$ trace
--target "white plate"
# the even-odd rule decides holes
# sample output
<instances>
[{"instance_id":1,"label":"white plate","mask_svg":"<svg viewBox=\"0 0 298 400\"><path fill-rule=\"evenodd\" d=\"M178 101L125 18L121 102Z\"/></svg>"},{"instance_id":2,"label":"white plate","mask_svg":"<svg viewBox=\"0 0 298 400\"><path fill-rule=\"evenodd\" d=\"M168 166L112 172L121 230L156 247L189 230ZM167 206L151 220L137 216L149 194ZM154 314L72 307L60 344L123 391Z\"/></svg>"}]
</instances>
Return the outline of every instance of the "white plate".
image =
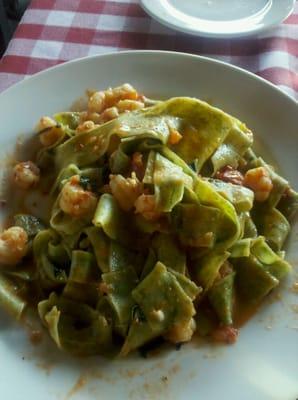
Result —
<instances>
[{"instance_id":1,"label":"white plate","mask_svg":"<svg viewBox=\"0 0 298 400\"><path fill-rule=\"evenodd\" d=\"M282 300L262 307L259 313L242 328L238 342L233 346L211 346L195 343L184 346L181 350L160 354L154 358L145 360L135 355L120 361L108 361L98 357L87 359L76 359L59 352L51 342L45 338L42 344L36 347L32 346L22 329L1 314L0 319L0 398L4 400L128 399L132 400L147 399L168 399L211 400L220 398L232 400L294 400L298 395L297 315L290 309L298 297L287 289L292 284L288 281L282 293ZM282 165L283 171L297 189L298 185L297 168L297 103L268 82L237 68L212 60L184 54L146 51L142 52L126 52L82 59L61 65L36 75L9 89L0 95L0 117L1 123L0 138L2 158L13 146L19 134L29 134L39 117L65 109L88 88L113 86L129 81L143 93L165 97L187 95L207 99L246 122L253 131L262 138L273 157ZM297 264L297 226L289 242L287 259Z\"/></svg>"},{"instance_id":2,"label":"white plate","mask_svg":"<svg viewBox=\"0 0 298 400\"><path fill-rule=\"evenodd\" d=\"M263 30L268 29L282 22L291 12L294 6L295 0L140 0L141 5L151 16L163 24L180 31L200 36L225 38L248 35L254 34Z\"/></svg>"}]
</instances>

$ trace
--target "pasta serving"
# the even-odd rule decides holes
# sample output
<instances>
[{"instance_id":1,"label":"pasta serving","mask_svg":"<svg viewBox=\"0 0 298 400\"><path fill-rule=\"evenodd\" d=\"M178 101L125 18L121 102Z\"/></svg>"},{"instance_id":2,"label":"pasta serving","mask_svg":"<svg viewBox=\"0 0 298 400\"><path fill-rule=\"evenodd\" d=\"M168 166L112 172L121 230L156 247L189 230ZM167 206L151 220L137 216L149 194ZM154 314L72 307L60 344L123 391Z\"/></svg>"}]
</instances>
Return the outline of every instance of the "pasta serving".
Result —
<instances>
[{"instance_id":1,"label":"pasta serving","mask_svg":"<svg viewBox=\"0 0 298 400\"><path fill-rule=\"evenodd\" d=\"M298 196L285 179L252 150L253 134L241 121L196 98L178 97L163 101L152 101L141 95L129 83L113 89L88 92L88 106L82 112L63 112L40 120L37 130L40 146L34 160L18 162L13 171L14 182L24 194L34 190L45 191L52 208L43 219L20 210L14 216L14 223L0 235L0 302L20 320L27 307L36 308L43 324L59 348L77 355L124 356L136 349L140 349L157 338L176 344L190 341L194 333L232 344L238 336L237 315L259 304L291 270L282 249L290 228L289 222L298 206Z\"/></svg>"}]
</instances>

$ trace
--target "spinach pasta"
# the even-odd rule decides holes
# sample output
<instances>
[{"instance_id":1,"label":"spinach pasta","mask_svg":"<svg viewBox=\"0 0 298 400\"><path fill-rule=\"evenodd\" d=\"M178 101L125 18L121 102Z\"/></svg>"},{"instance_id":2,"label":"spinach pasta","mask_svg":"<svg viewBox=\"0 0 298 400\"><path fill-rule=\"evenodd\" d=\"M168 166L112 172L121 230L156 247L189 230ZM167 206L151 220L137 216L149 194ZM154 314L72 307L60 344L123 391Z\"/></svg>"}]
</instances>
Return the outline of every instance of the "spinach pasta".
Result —
<instances>
[{"instance_id":1,"label":"spinach pasta","mask_svg":"<svg viewBox=\"0 0 298 400\"><path fill-rule=\"evenodd\" d=\"M13 178L24 198L32 190L45 192L51 208L42 218L20 208L14 215L14 223L0 235L0 303L20 319L28 308L36 309L43 324L59 348L77 355L123 356L150 343L157 338L176 344L190 341L194 333L228 343L234 342L238 334L237 315L259 305L290 271L291 267L284 257L283 245L290 230L290 221L298 206L298 196L286 180L252 150L253 134L241 121L196 98L178 97L163 101L153 101L140 94L128 83L113 89L88 92L88 106L81 112L64 112L40 120L36 134L40 143L34 160L20 162L14 167Z\"/></svg>"}]
</instances>

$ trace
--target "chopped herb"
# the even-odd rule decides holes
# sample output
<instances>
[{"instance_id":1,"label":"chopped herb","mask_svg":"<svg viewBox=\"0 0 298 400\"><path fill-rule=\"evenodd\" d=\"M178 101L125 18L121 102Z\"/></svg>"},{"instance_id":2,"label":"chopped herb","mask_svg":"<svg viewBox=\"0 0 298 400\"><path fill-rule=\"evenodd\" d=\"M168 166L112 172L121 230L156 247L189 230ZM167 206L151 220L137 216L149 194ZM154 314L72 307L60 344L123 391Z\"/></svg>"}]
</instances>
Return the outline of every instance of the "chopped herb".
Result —
<instances>
[{"instance_id":1,"label":"chopped herb","mask_svg":"<svg viewBox=\"0 0 298 400\"><path fill-rule=\"evenodd\" d=\"M29 238L33 238L37 233L46 228L42 221L38 218L32 215L24 214L18 214L14 216L14 222L15 226L18 226L24 229L29 237ZM34 201L33 206L37 207L37 205Z\"/></svg>"},{"instance_id":2,"label":"chopped herb","mask_svg":"<svg viewBox=\"0 0 298 400\"><path fill-rule=\"evenodd\" d=\"M175 347L176 351L179 351L181 348L183 343L176 343Z\"/></svg>"},{"instance_id":3,"label":"chopped herb","mask_svg":"<svg viewBox=\"0 0 298 400\"><path fill-rule=\"evenodd\" d=\"M91 186L90 178L89 178L85 176L80 176L80 187L81 185L84 190L90 190Z\"/></svg>"},{"instance_id":4,"label":"chopped herb","mask_svg":"<svg viewBox=\"0 0 298 400\"><path fill-rule=\"evenodd\" d=\"M146 318L140 307L138 305L134 305L132 308L131 315L131 320L135 320L141 322L145 322L146 320Z\"/></svg>"}]
</instances>

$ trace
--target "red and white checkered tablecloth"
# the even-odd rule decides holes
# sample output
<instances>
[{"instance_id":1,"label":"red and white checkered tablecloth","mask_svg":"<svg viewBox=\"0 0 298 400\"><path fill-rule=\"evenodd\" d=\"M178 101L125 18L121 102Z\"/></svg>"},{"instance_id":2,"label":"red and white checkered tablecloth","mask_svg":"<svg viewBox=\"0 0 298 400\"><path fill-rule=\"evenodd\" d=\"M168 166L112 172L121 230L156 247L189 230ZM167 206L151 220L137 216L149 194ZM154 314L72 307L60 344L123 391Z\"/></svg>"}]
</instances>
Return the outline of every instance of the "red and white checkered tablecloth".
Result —
<instances>
[{"instance_id":1,"label":"red and white checkered tablecloth","mask_svg":"<svg viewBox=\"0 0 298 400\"><path fill-rule=\"evenodd\" d=\"M166 28L148 16L142 9L137 0L33 0L24 15L5 54L0 63L0 91L28 76L59 63L72 59L85 56L130 49L151 49L180 51L203 55L225 61L253 72L274 83L293 97L298 98L298 1L292 15L282 24L267 32L252 38L236 39L207 39L188 35Z\"/></svg>"}]
</instances>

